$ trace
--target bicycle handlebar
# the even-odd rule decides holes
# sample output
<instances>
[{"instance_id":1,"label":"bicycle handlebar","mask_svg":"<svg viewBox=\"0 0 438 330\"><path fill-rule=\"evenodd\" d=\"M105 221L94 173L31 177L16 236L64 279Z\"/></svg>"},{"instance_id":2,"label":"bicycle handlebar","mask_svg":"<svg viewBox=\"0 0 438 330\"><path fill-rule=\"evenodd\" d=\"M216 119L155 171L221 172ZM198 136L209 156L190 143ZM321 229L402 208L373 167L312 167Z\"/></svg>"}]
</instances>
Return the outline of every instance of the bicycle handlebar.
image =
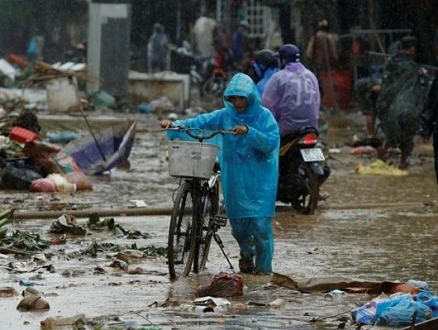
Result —
<instances>
[{"instance_id":1,"label":"bicycle handlebar","mask_svg":"<svg viewBox=\"0 0 438 330\"><path fill-rule=\"evenodd\" d=\"M202 141L207 140L217 135L218 134L235 134L234 132L230 130L226 130L222 129L214 131L207 135L198 135L191 132L191 130L197 130L202 132L206 130L204 130L199 128L189 128L178 126L176 127L171 127L162 129L165 130L183 131L188 135L193 138L198 140L200 142L204 142Z\"/></svg>"}]
</instances>

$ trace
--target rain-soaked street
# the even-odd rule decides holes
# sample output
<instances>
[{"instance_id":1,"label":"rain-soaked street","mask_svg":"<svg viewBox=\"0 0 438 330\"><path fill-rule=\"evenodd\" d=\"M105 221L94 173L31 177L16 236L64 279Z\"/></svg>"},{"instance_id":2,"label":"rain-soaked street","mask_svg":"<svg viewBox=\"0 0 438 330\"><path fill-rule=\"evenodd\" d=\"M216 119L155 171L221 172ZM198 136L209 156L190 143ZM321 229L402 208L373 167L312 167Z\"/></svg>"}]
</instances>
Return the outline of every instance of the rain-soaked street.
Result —
<instances>
[{"instance_id":1,"label":"rain-soaked street","mask_svg":"<svg viewBox=\"0 0 438 330\"><path fill-rule=\"evenodd\" d=\"M20 312L15 309L22 298L18 296L0 298L0 329L40 329L40 322L47 317L83 314L90 320L100 317L115 329L217 329L336 329L344 318L350 319L351 310L371 300L374 296L356 293L350 293L334 299L326 297L326 292L303 293L272 284L269 276L244 275L245 287L243 296L230 298L230 306L215 309L214 313L202 313L193 307L196 289L215 273L232 271L217 245L213 241L206 272L170 283L165 257L144 258L129 267L142 267L144 274L132 274L109 266L115 253L106 251L94 257L71 258L73 253L82 250L93 242L116 244L125 247L166 247L168 226L170 215L114 216L115 221L126 229L148 233L149 237L137 239L118 238L104 231L83 236L68 236L66 245L54 245L43 252L54 266L54 273L42 269L29 273L14 273L0 267L1 286L14 287L20 294L24 287L19 285L20 279L33 279L36 288L50 304L50 310L42 312ZM332 175L323 187L332 195L328 200L320 204L315 215L302 217L280 204L273 222L275 238L274 271L301 282L312 279L338 281L355 279L365 281L401 281L415 280L427 282L432 293L438 290L435 262L438 253L434 247L438 240L436 193L431 146L417 145L412 158L412 165L407 176L356 175L355 168L358 162L369 164L374 157L349 155L349 147L344 144L363 131L362 117L348 110L328 117L329 131L322 135ZM125 209L131 200L142 200L152 209L170 207L177 180L168 176L165 156L166 144L163 133L158 130L158 120L154 115L139 115L139 129L130 159L131 169L128 173L117 169L110 176L92 177L94 191L60 196L64 201L79 205L89 203L95 209ZM14 222L7 227L11 229L35 231L50 239L54 237L49 231L53 219L34 219ZM5 209L12 200L34 210L49 197L37 193L3 193ZM238 271L239 251L228 226L221 229L219 233L235 270ZM268 306L278 298L282 299L280 305ZM88 219L78 217L78 223L85 224ZM95 273L96 267L102 268L104 272ZM337 149L336 153L329 153L329 149ZM346 327L355 328L347 322Z\"/></svg>"}]
</instances>

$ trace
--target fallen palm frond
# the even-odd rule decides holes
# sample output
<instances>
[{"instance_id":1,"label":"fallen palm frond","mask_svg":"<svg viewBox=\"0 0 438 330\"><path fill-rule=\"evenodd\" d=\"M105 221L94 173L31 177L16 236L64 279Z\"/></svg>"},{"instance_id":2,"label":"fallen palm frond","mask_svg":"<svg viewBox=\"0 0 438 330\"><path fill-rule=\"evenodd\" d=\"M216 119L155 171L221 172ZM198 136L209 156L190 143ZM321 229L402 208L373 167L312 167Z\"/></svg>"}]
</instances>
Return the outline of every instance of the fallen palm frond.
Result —
<instances>
[{"instance_id":1,"label":"fallen palm frond","mask_svg":"<svg viewBox=\"0 0 438 330\"><path fill-rule=\"evenodd\" d=\"M0 213L0 227L4 226L5 225L9 222L13 215L13 212L16 210L13 208L9 209L8 209Z\"/></svg>"}]
</instances>

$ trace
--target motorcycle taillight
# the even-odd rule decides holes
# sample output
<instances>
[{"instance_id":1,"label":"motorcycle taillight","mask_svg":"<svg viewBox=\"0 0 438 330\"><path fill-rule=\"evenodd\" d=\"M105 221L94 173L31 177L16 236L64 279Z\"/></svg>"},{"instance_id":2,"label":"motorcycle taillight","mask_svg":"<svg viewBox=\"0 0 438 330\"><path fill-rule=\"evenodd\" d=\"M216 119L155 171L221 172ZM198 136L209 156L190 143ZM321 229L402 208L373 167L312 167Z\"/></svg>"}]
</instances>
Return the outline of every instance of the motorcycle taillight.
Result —
<instances>
[{"instance_id":1,"label":"motorcycle taillight","mask_svg":"<svg viewBox=\"0 0 438 330\"><path fill-rule=\"evenodd\" d=\"M314 145L318 142L317 137L317 135L313 133L309 133L311 134L306 134L301 140L300 142L305 145Z\"/></svg>"}]
</instances>

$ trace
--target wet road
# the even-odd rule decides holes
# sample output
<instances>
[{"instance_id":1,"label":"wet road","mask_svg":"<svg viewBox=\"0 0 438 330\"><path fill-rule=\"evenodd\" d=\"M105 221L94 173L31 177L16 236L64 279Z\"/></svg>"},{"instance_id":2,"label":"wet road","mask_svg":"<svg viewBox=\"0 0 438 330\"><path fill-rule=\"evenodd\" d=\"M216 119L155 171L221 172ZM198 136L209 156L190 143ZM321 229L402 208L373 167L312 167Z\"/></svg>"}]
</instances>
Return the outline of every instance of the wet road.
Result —
<instances>
[{"instance_id":1,"label":"wet road","mask_svg":"<svg viewBox=\"0 0 438 330\"><path fill-rule=\"evenodd\" d=\"M119 270L108 267L111 261L111 253L80 260L64 257L68 253L86 247L93 237L71 239L67 245L51 247L49 253L63 252L60 257L52 257L56 273L42 272L35 288L44 294L51 307L49 312L24 313L14 310L22 297L0 298L0 308L6 312L0 321L2 328L20 329L24 322L29 322L25 329L37 329L38 322L49 316L69 316L84 312L89 319L103 315L120 316L121 321L133 321L138 325L152 323L163 329L184 329L195 326L201 329L221 325L228 329L275 329L288 328L333 329L340 323L333 315L341 314L348 317L350 310L370 300L371 296L363 294L349 294L336 300L324 298L324 293L304 294L269 284L270 277L244 275L246 287L244 297L230 298L231 306L208 314L200 314L193 311L191 306L196 288L210 276L221 271L231 271L218 246L213 244L207 271L202 274L191 276L173 283L169 282L165 260L146 260L131 267L139 266L151 273L146 275L129 275ZM431 213L420 215L405 211L384 214L380 211L332 211L328 210L312 217L292 216L286 212L280 212L274 220L275 244L274 270L297 280L314 278L355 279L370 281L406 281L410 279L427 281L432 292L437 292L437 271L435 266L437 237L436 217ZM115 244L164 247L166 243L168 216L154 217L120 217L115 220L125 228L151 233L151 238L138 240L109 238L101 234L95 237L99 243L107 242ZM238 251L227 226L219 232L234 268L237 269ZM51 220L23 221L13 227L19 230L36 230L47 233ZM35 273L13 274L2 273L2 285L11 286L20 292L23 288L18 285L19 279L30 279ZM252 301L269 303L278 298L282 298L286 304L278 309L263 307L248 307L247 302ZM95 266L103 267L108 273L101 275L93 275ZM76 276L62 276L64 270L84 272ZM170 298L170 307L154 307L154 302L161 303ZM323 318L322 322L310 323L313 318Z\"/></svg>"},{"instance_id":2,"label":"wet road","mask_svg":"<svg viewBox=\"0 0 438 330\"><path fill-rule=\"evenodd\" d=\"M134 243L138 246L166 247L169 216L137 217L120 217L114 219L125 228L149 233L151 238L136 240L121 239L103 233L88 235L82 238L70 237L66 246L52 246L46 253L52 255L55 273L42 272L35 288L44 293L52 308L46 312L19 312L15 309L22 297L0 298L0 308L5 316L0 319L0 329L39 329L39 322L49 316L69 316L84 312L89 319L103 315L118 316L111 322L120 327L157 325L158 329L216 329L336 329L339 323L339 316L348 316L351 309L369 301L373 297L363 294L350 294L334 300L326 298L324 293L303 294L270 284L270 277L244 276L246 288L243 297L230 299L231 306L206 314L193 311L192 304L196 288L210 276L221 271L231 271L218 246L213 242L208 268L204 273L171 283L168 278L165 259L147 259L135 265L147 270L149 274L133 275L108 267L113 256L109 252L100 254L95 258L66 258L67 253L85 248L95 239L99 243L106 242L128 246ZM436 248L438 226L437 209L431 159L428 155L415 158L418 162L410 170L410 175L403 177L362 176L354 174L354 166L358 161L369 162L369 158L355 158L345 152L328 158L334 173L324 186L332 196L319 206L317 214L310 216L300 216L281 206L273 221L275 240L274 271L299 280L314 278L355 279L370 281L406 281L410 279L426 281L433 293L437 292ZM93 178L94 192L62 196L64 200L91 202L95 208L123 208L133 199L142 199L151 207L166 207L170 205L172 193L177 186L177 180L168 177L165 156L165 142L149 121L139 133L131 157L131 172L114 171L110 176ZM9 225L11 229L36 231L47 236L51 220L27 220ZM226 226L219 232L232 263L237 271L239 249ZM13 286L19 293L24 289L18 285L19 279L28 279L38 273L12 274L0 269L2 286ZM17 193L9 196L23 199L32 208L41 201L41 195ZM248 306L249 301L270 302L278 298L284 299L284 305L278 308ZM326 138L333 146L349 132L332 130ZM64 270L78 270L78 276L62 276ZM107 273L98 275L92 274L96 266L103 267ZM164 308L158 306L168 298L170 304ZM77 219L82 224L87 219ZM319 318L320 322L309 322Z\"/></svg>"}]
</instances>

